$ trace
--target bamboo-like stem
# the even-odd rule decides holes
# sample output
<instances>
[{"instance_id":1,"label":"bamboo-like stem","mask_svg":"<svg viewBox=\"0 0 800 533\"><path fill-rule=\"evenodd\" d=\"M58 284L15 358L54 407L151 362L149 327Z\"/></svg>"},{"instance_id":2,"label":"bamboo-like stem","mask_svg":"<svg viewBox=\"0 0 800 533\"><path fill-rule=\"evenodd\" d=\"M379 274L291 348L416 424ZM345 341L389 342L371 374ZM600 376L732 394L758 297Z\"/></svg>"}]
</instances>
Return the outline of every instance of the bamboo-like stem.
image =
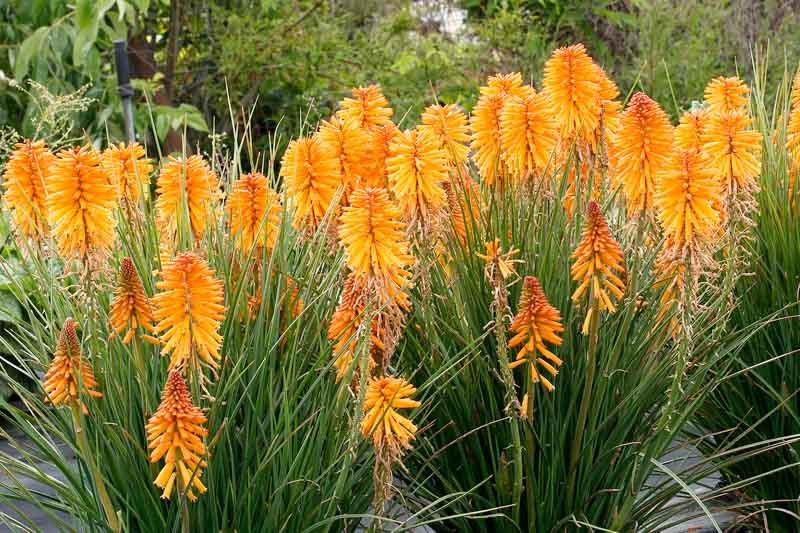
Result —
<instances>
[{"instance_id":1,"label":"bamboo-like stem","mask_svg":"<svg viewBox=\"0 0 800 533\"><path fill-rule=\"evenodd\" d=\"M70 403L71 412L77 443L83 457L91 472L97 492L98 497L106 515L109 527L113 532L120 532L121 528L103 480L91 454L87 438L82 423L79 401L73 399Z\"/></svg>"},{"instance_id":2,"label":"bamboo-like stem","mask_svg":"<svg viewBox=\"0 0 800 533\"><path fill-rule=\"evenodd\" d=\"M575 436L571 453L569 472L569 481L567 487L567 507L571 509L574 503L575 487L577 472L577 465L582 444L584 430L586 425L588 410L591 400L594 383L596 360L596 352L598 341L598 333L600 318L600 299L594 293L594 288L590 294L591 302L591 315L589 329L589 343L587 355L587 365L586 376L577 423L575 429Z\"/></svg>"}]
</instances>

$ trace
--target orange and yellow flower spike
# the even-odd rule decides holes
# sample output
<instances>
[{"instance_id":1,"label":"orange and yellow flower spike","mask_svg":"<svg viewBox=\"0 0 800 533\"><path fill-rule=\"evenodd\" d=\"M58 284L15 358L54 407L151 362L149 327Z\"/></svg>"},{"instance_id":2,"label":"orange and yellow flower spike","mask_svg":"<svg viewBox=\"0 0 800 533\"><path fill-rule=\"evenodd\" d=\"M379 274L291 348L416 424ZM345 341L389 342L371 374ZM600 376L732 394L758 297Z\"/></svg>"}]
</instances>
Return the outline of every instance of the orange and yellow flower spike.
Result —
<instances>
[{"instance_id":1,"label":"orange and yellow flower spike","mask_svg":"<svg viewBox=\"0 0 800 533\"><path fill-rule=\"evenodd\" d=\"M185 202L188 207L188 215L191 231L196 241L202 239L213 205L219 194L219 179L201 155L192 155L185 159L180 157L170 157L167 163L162 166L157 182L156 210L162 232L175 232Z\"/></svg>"},{"instance_id":2,"label":"orange and yellow flower spike","mask_svg":"<svg viewBox=\"0 0 800 533\"><path fill-rule=\"evenodd\" d=\"M26 141L16 145L8 160L3 176L4 200L8 209L12 211L12 222L17 231L24 237L40 240L49 234L49 227L47 219L46 189L45 182L55 159L43 141Z\"/></svg>"},{"instance_id":3,"label":"orange and yellow flower spike","mask_svg":"<svg viewBox=\"0 0 800 533\"><path fill-rule=\"evenodd\" d=\"M114 298L111 303L109 317L111 325L114 331L113 335L124 335L122 340L123 344L128 344L136 333L139 327L151 333L154 332L153 324L152 305L146 294L141 280L132 259L125 256L121 261L119 282L114 292ZM155 344L159 344L158 340L146 333L141 337Z\"/></svg>"},{"instance_id":4,"label":"orange and yellow flower spike","mask_svg":"<svg viewBox=\"0 0 800 533\"><path fill-rule=\"evenodd\" d=\"M208 435L206 427L207 419L200 409L193 405L186 383L178 371L172 371L169 375L162 394L161 402L156 412L151 416L146 425L148 447L150 451L149 462L156 463L162 459L166 462L153 483L163 490L161 497L169 500L175 489L179 494L185 492L190 501L197 501L196 493L205 493L207 489L200 479L206 465L206 447L203 439Z\"/></svg>"},{"instance_id":5,"label":"orange and yellow flower spike","mask_svg":"<svg viewBox=\"0 0 800 533\"><path fill-rule=\"evenodd\" d=\"M103 153L103 166L108 173L112 183L118 187L120 196L130 205L141 205L144 195L149 193L150 178L153 171L152 161L146 157L145 149L137 141L126 145L122 143L109 146Z\"/></svg>"},{"instance_id":6,"label":"orange and yellow flower spike","mask_svg":"<svg viewBox=\"0 0 800 533\"><path fill-rule=\"evenodd\" d=\"M214 277L214 272L205 260L190 252L184 252L179 254L162 267L161 280L156 283L156 288L160 291L152 298L155 308L154 317L157 322L155 332L161 335L163 355L170 355L169 369L184 369L187 365L198 370L204 366L219 368L220 350L222 339L218 332L221 323L224 318L224 302L223 282Z\"/></svg>"},{"instance_id":7,"label":"orange and yellow flower spike","mask_svg":"<svg viewBox=\"0 0 800 533\"><path fill-rule=\"evenodd\" d=\"M414 439L417 428L409 419L399 414L398 409L418 408L421 403L410 398L416 391L415 387L405 380L388 376L370 379L363 404L364 416L361 426L362 435L367 438L371 438L376 448L380 449L387 447L391 450L399 451L410 448L410 442Z\"/></svg>"},{"instance_id":8,"label":"orange and yellow flower spike","mask_svg":"<svg viewBox=\"0 0 800 533\"><path fill-rule=\"evenodd\" d=\"M270 188L267 178L259 172L254 172L243 176L234 182L232 191L226 204L226 208L230 216L229 222L232 234L235 239L236 247L246 255L250 252L254 245L258 248L265 248L269 253L274 247L280 230L282 209L278 194Z\"/></svg>"},{"instance_id":9,"label":"orange and yellow flower spike","mask_svg":"<svg viewBox=\"0 0 800 533\"><path fill-rule=\"evenodd\" d=\"M96 390L98 385L93 372L87 361L82 356L80 344L76 331L78 324L74 319L68 318L64 323L56 348L53 359L45 376L44 389L47 396L47 401L55 406L74 403L82 408L83 414L88 414L88 408L81 398L83 396L88 396L96 398L102 397L102 393Z\"/></svg>"},{"instance_id":10,"label":"orange and yellow flower spike","mask_svg":"<svg viewBox=\"0 0 800 533\"><path fill-rule=\"evenodd\" d=\"M390 124L393 111L378 85L373 84L352 89L352 98L346 96L341 103L341 108L336 114L341 117L354 120L359 127L367 129Z\"/></svg>"},{"instance_id":11,"label":"orange and yellow flower spike","mask_svg":"<svg viewBox=\"0 0 800 533\"><path fill-rule=\"evenodd\" d=\"M283 157L280 174L286 181L286 192L294 208L293 225L298 229L307 227L315 231L321 224L332 203L334 196L342 181L340 161L323 149L319 137L310 138L301 138L291 141Z\"/></svg>"},{"instance_id":12,"label":"orange and yellow flower spike","mask_svg":"<svg viewBox=\"0 0 800 533\"><path fill-rule=\"evenodd\" d=\"M711 114L721 114L733 112L745 112L747 107L749 95L749 89L745 83L738 77L725 77L721 76L711 80L704 90L704 98L707 105L708 112Z\"/></svg>"},{"instance_id":13,"label":"orange and yellow flower spike","mask_svg":"<svg viewBox=\"0 0 800 533\"><path fill-rule=\"evenodd\" d=\"M559 310L549 303L538 279L532 276L526 276L524 283L517 313L513 319L510 329L515 334L508 343L509 349L522 345L514 361L509 364L512 369L529 362L531 379L535 383L541 383L548 391L552 391L554 387L549 379L540 374L537 364L555 378L558 366L564 362L548 349L545 341L559 347L563 341L559 334L564 331Z\"/></svg>"},{"instance_id":14,"label":"orange and yellow flower spike","mask_svg":"<svg viewBox=\"0 0 800 533\"><path fill-rule=\"evenodd\" d=\"M421 119L422 123L419 127L419 131L429 131L434 138L438 139L439 147L447 154L449 163L453 166L461 165L465 163L468 157L470 136L468 130L468 120L466 115L455 103L446 105L432 105L427 107L422 114Z\"/></svg>"},{"instance_id":15,"label":"orange and yellow flower spike","mask_svg":"<svg viewBox=\"0 0 800 533\"><path fill-rule=\"evenodd\" d=\"M525 183L534 176L542 173L552 162L553 153L557 143L558 127L551 114L543 94L537 94L532 87L528 87L524 96L512 96L504 104L500 118L500 129L502 156L511 173L517 181Z\"/></svg>"},{"instance_id":16,"label":"orange and yellow flower spike","mask_svg":"<svg viewBox=\"0 0 800 533\"><path fill-rule=\"evenodd\" d=\"M679 124L675 129L675 136L676 148L684 150L697 150L701 149L702 143L702 138L709 115L707 110L701 109L700 110L688 111L681 116Z\"/></svg>"},{"instance_id":17,"label":"orange and yellow flower spike","mask_svg":"<svg viewBox=\"0 0 800 533\"><path fill-rule=\"evenodd\" d=\"M574 302L579 302L588 289L590 304L582 329L583 334L589 334L589 326L594 310L595 303L600 311L605 310L612 313L616 310L613 300L622 298L625 290L625 284L622 278L625 273L624 255L621 248L611 234L607 223L597 203L590 201L581 241L571 257L575 261L571 269L572 280L581 283L571 297Z\"/></svg>"},{"instance_id":18,"label":"orange and yellow flower spike","mask_svg":"<svg viewBox=\"0 0 800 533\"><path fill-rule=\"evenodd\" d=\"M735 190L754 191L758 188L757 179L761 170L761 148L762 137L761 133L751 128L752 120L740 110L727 113L710 115L702 137L702 151L711 159L710 163L721 182L725 193L730 196Z\"/></svg>"}]
</instances>

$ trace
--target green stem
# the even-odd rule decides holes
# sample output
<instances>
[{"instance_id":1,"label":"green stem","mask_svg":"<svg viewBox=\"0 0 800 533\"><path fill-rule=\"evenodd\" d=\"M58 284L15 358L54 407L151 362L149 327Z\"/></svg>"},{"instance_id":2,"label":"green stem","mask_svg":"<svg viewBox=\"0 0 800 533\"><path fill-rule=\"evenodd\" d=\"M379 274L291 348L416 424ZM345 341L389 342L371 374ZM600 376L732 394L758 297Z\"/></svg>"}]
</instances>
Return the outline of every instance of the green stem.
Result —
<instances>
[{"instance_id":1,"label":"green stem","mask_svg":"<svg viewBox=\"0 0 800 533\"><path fill-rule=\"evenodd\" d=\"M112 531L117 532L122 531L103 480L90 452L88 440L81 422L81 415L79 403L75 400L70 402L71 412L78 446L84 459L90 470L94 481L98 497L105 512L109 527Z\"/></svg>"},{"instance_id":2,"label":"green stem","mask_svg":"<svg viewBox=\"0 0 800 533\"><path fill-rule=\"evenodd\" d=\"M534 393L534 384L531 371L528 371L528 383L527 392L528 398L527 407L525 415L527 420L525 427L526 431L526 440L527 456L526 460L527 474L527 482L526 487L528 513L530 513L529 521L529 531L537 531L536 514L536 500L534 466L534 454L536 450L536 442L533 430L533 420L535 396ZM535 360L531 360L530 364L534 364Z\"/></svg>"},{"instance_id":3,"label":"green stem","mask_svg":"<svg viewBox=\"0 0 800 533\"><path fill-rule=\"evenodd\" d=\"M517 404L513 375L509 365L506 336L504 311L507 305L507 295L504 281L498 269L496 268L495 283L499 291L497 299L494 303L495 311L495 332L502 376L507 388L506 395L506 401L509 411L513 451L514 475L512 493L512 519L515 524L520 524L520 505L523 486L523 467L522 448L519 425L519 410Z\"/></svg>"},{"instance_id":4,"label":"green stem","mask_svg":"<svg viewBox=\"0 0 800 533\"><path fill-rule=\"evenodd\" d=\"M573 509L576 487L577 465L580 455L584 431L586 424L589 406L591 402L595 372L595 363L600 317L600 299L595 297L593 289L590 295L592 303L591 311L592 315L590 319L586 377L577 424L575 428L575 435L570 459L569 478L567 489L567 509Z\"/></svg>"}]
</instances>

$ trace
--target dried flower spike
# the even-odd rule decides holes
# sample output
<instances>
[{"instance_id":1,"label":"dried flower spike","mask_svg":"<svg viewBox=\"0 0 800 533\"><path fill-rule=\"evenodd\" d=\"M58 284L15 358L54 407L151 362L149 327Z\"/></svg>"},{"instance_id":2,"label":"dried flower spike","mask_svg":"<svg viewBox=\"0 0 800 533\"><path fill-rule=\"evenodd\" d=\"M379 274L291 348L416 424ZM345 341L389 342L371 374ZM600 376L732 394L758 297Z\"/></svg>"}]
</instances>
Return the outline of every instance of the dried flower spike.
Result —
<instances>
[{"instance_id":1,"label":"dried flower spike","mask_svg":"<svg viewBox=\"0 0 800 533\"><path fill-rule=\"evenodd\" d=\"M153 334L153 319L151 303L145 292L142 282L131 257L124 257L121 261L119 283L114 292L114 298L110 307L110 321L115 335L124 335L122 340L123 344L128 344L131 340L139 327ZM144 333L141 337L155 344L159 343L157 339Z\"/></svg>"},{"instance_id":2,"label":"dried flower spike","mask_svg":"<svg viewBox=\"0 0 800 533\"><path fill-rule=\"evenodd\" d=\"M319 227L330 207L334 196L342 180L340 165L338 160L322 148L320 140L316 137L302 138L291 141L283 157L280 173L286 180L286 191L294 206L294 214L293 223L296 228L308 227L314 231Z\"/></svg>"},{"instance_id":3,"label":"dried flower spike","mask_svg":"<svg viewBox=\"0 0 800 533\"><path fill-rule=\"evenodd\" d=\"M193 236L197 241L203 237L213 204L219 193L219 182L217 176L211 169L201 155L192 155L185 159L172 157L162 167L158 178L156 207L161 228L169 232L175 231L178 220L182 217L184 201L188 208L189 222Z\"/></svg>"},{"instance_id":4,"label":"dried flower spike","mask_svg":"<svg viewBox=\"0 0 800 533\"><path fill-rule=\"evenodd\" d=\"M70 150L64 150L59 153L46 178L47 198L46 204L49 222L57 242L60 255L65 259L77 256L84 259L92 255L105 253L110 249L114 239L115 218L114 213L118 197L115 187L110 184L108 175L102 167L100 154L90 148L76 147Z\"/></svg>"},{"instance_id":5,"label":"dried flower spike","mask_svg":"<svg viewBox=\"0 0 800 533\"><path fill-rule=\"evenodd\" d=\"M169 369L183 369L188 365L193 369L200 369L202 365L218 369L220 356L219 351L222 339L218 332L221 323L224 318L224 298L222 281L215 278L214 273L205 260L190 252L179 254L162 267L161 280L155 284L160 291L153 298L155 309L154 316L157 324L154 330L162 336L162 354L170 356Z\"/></svg>"},{"instance_id":6,"label":"dried flower spike","mask_svg":"<svg viewBox=\"0 0 800 533\"><path fill-rule=\"evenodd\" d=\"M3 186L5 190L3 197L7 207L11 210L13 225L22 236L35 239L40 239L49 235L49 228L47 220L47 212L45 180L55 159L48 149L43 141L27 141L23 143L18 143L9 158L3 176Z\"/></svg>"},{"instance_id":7,"label":"dried flower spike","mask_svg":"<svg viewBox=\"0 0 800 533\"><path fill-rule=\"evenodd\" d=\"M204 494L207 489L200 479L207 464L205 459L206 449L203 439L208 435L206 428L207 419L200 409L193 405L186 383L178 371L171 371L163 391L161 402L157 410L150 418L146 426L150 462L155 463L164 458L165 464L155 479L154 484L163 490L161 497L169 500L175 488L179 494L185 491L190 501L197 501L196 491Z\"/></svg>"},{"instance_id":8,"label":"dried flower spike","mask_svg":"<svg viewBox=\"0 0 800 533\"><path fill-rule=\"evenodd\" d=\"M621 278L625 273L624 259L622 249L611 234L607 223L597 203L591 200L588 207L588 212L581 241L571 257L575 261L571 269L571 278L580 284L571 297L574 302L579 302L583 294L589 289L590 304L582 329L583 334L588 334L594 303L601 310L606 310L612 313L616 310L612 298L622 299L626 285Z\"/></svg>"},{"instance_id":9,"label":"dried flower spike","mask_svg":"<svg viewBox=\"0 0 800 533\"><path fill-rule=\"evenodd\" d=\"M561 346L562 339L558 334L564 331L559 310L549 303L537 278L528 275L524 281L520 302L518 307L518 311L511 324L511 331L516 334L510 340L508 346L512 348L523 345L517 355L516 360L509 365L512 369L529 362L532 382L537 383L541 382L548 391L552 391L554 387L548 379L540 374L537 368L537 364L555 378L557 372L557 368L563 361L548 349L545 342L549 342L556 346Z\"/></svg>"},{"instance_id":10,"label":"dried flower spike","mask_svg":"<svg viewBox=\"0 0 800 533\"><path fill-rule=\"evenodd\" d=\"M233 189L227 201L226 208L230 215L231 234L235 236L237 248L245 254L249 254L254 245L258 248L265 248L270 251L274 248L280 228L282 208L278 194L270 188L266 177L262 173L254 172L243 176L233 184Z\"/></svg>"},{"instance_id":11,"label":"dried flower spike","mask_svg":"<svg viewBox=\"0 0 800 533\"><path fill-rule=\"evenodd\" d=\"M85 395L96 398L102 397L102 393L96 390L98 385L93 372L87 361L83 357L76 331L78 324L74 319L68 318L64 323L51 364L45 376L44 388L47 396L47 400L55 406L75 402L82 408L84 414L88 414L87 406L82 402L81 397Z\"/></svg>"},{"instance_id":12,"label":"dried flower spike","mask_svg":"<svg viewBox=\"0 0 800 533\"><path fill-rule=\"evenodd\" d=\"M337 381L341 380L350 370L358 343L357 333L365 319L364 312L366 305L367 294L362 280L354 273L350 273L346 279L339 303L331 319L328 331L328 339L334 343L333 354L336 358L334 364L337 371ZM380 325L380 317L377 312L372 321L370 337L370 355L368 363L370 371L374 368L384 347L382 339L384 333Z\"/></svg>"}]
</instances>

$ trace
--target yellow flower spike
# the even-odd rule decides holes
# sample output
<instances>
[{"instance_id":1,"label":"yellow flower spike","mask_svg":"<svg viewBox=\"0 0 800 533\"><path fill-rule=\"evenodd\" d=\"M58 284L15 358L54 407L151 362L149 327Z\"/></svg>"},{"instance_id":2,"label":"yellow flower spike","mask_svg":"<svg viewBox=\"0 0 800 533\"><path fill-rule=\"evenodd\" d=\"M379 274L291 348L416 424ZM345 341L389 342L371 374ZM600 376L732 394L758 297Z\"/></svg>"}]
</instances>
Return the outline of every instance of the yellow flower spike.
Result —
<instances>
[{"instance_id":1,"label":"yellow flower spike","mask_svg":"<svg viewBox=\"0 0 800 533\"><path fill-rule=\"evenodd\" d=\"M197 493L205 493L207 489L200 479L207 463L204 458L207 452L204 440L208 435L206 427L207 419L200 409L193 405L186 383L178 371L171 371L166 382L158 409L150 418L145 426L151 463L157 463L163 458L166 462L153 483L163 490L161 497L169 500L175 490L179 493L185 491L189 501L197 501Z\"/></svg>"},{"instance_id":2,"label":"yellow flower spike","mask_svg":"<svg viewBox=\"0 0 800 533\"><path fill-rule=\"evenodd\" d=\"M376 171L370 148L370 139L368 134L354 119L335 116L328 121L323 121L318 131L315 135L319 140L319 145L324 158L338 161L340 174L342 182L346 187L346 194L357 188L364 182L372 181Z\"/></svg>"},{"instance_id":3,"label":"yellow flower spike","mask_svg":"<svg viewBox=\"0 0 800 533\"><path fill-rule=\"evenodd\" d=\"M401 132L393 123L390 122L384 125L372 127L368 131L370 138L370 142L372 149L372 157L374 158L375 170L374 174L366 181L365 185L375 187L388 187L388 173L387 164L390 153L390 145Z\"/></svg>"},{"instance_id":4,"label":"yellow flower spike","mask_svg":"<svg viewBox=\"0 0 800 533\"><path fill-rule=\"evenodd\" d=\"M162 355L170 355L169 369L184 369L188 363L191 368L196 369L206 366L218 369L220 357L219 351L222 339L218 332L221 323L224 318L224 302L223 282L214 277L214 273L205 260L190 252L179 254L162 267L161 280L156 283L156 288L160 290L152 299L155 307L154 318L158 322L154 330L162 336Z\"/></svg>"},{"instance_id":5,"label":"yellow flower spike","mask_svg":"<svg viewBox=\"0 0 800 533\"><path fill-rule=\"evenodd\" d=\"M632 98L623 115L620 130L614 142L615 179L622 184L627 203L629 218L646 213L653 208L653 195L659 181L670 166L674 150L674 130L667 116L658 104L642 92L638 92Z\"/></svg>"},{"instance_id":6,"label":"yellow flower spike","mask_svg":"<svg viewBox=\"0 0 800 533\"><path fill-rule=\"evenodd\" d=\"M707 109L710 114L728 113L737 111L741 112L745 112L748 103L749 91L748 87L742 80L737 77L724 77L720 76L711 80L704 90L704 98L707 104Z\"/></svg>"},{"instance_id":7,"label":"yellow flower spike","mask_svg":"<svg viewBox=\"0 0 800 533\"><path fill-rule=\"evenodd\" d=\"M345 249L347 266L358 275L373 280L383 301L389 301L409 285L410 273L407 269L414 263L414 258L408 253L409 245L404 239L406 226L400 219L401 213L389 197L388 193L385 189L371 188L357 189L351 196L351 204L343 209L338 230L341 242Z\"/></svg>"},{"instance_id":8,"label":"yellow flower spike","mask_svg":"<svg viewBox=\"0 0 800 533\"><path fill-rule=\"evenodd\" d=\"M362 435L367 438L371 438L377 449L386 446L390 449L400 451L411 447L410 441L414 439L417 428L409 419L399 414L398 410L420 407L420 402L409 399L416 391L415 387L405 380L388 376L370 379L363 404L364 416L361 426Z\"/></svg>"},{"instance_id":9,"label":"yellow flower spike","mask_svg":"<svg viewBox=\"0 0 800 533\"><path fill-rule=\"evenodd\" d=\"M81 399L83 395L97 398L102 397L102 393L96 390L98 385L93 372L87 361L83 357L76 331L78 324L74 319L68 318L64 323L51 364L44 378L44 388L46 395L46 400L56 406L76 402L82 409L84 414L88 414L88 409Z\"/></svg>"},{"instance_id":10,"label":"yellow flower spike","mask_svg":"<svg viewBox=\"0 0 800 533\"><path fill-rule=\"evenodd\" d=\"M585 293L598 304L599 309L613 313L616 309L613 302L622 298L625 290L625 284L623 280L625 273L624 255L621 248L611 234L607 223L597 203L590 200L585 226L582 232L582 239L571 257L574 261L571 271L572 280L580 283L571 298L577 304ZM582 330L583 334L587 335L593 307L591 303Z\"/></svg>"},{"instance_id":11,"label":"yellow flower spike","mask_svg":"<svg viewBox=\"0 0 800 533\"><path fill-rule=\"evenodd\" d=\"M88 147L76 147L72 149L60 151L46 178L47 199L46 203L49 222L58 245L59 254L65 259L77 256L83 259L95 255L103 255L109 251L115 238L114 230L116 222L114 214L118 197L116 188L109 183L108 175L101 165L101 155Z\"/></svg>"},{"instance_id":12,"label":"yellow flower spike","mask_svg":"<svg viewBox=\"0 0 800 533\"><path fill-rule=\"evenodd\" d=\"M500 243L500 239L497 238L492 241L486 242L485 245L486 254L481 254L476 252L476 256L484 260L487 264L487 278L494 279L495 268L504 280L516 274L514 264L524 262L521 260L511 259L521 251L511 246L508 252L503 253Z\"/></svg>"},{"instance_id":13,"label":"yellow flower spike","mask_svg":"<svg viewBox=\"0 0 800 533\"><path fill-rule=\"evenodd\" d=\"M447 168L447 154L440 148L437 139L428 131L408 130L399 134L390 145L390 156L387 161L389 188L397 200L403 220L409 223L419 220L428 222L436 219L446 205L446 197L441 184L448 179Z\"/></svg>"},{"instance_id":14,"label":"yellow flower spike","mask_svg":"<svg viewBox=\"0 0 800 533\"><path fill-rule=\"evenodd\" d=\"M697 240L705 241L710 238L718 226L720 218L716 205L722 192L720 184L715 175L706 156L697 150L680 150L674 157L673 166L659 183L655 197L655 203L658 213L658 217L670 242L680 248L697 244Z\"/></svg>"},{"instance_id":15,"label":"yellow flower spike","mask_svg":"<svg viewBox=\"0 0 800 533\"><path fill-rule=\"evenodd\" d=\"M365 87L352 88L352 98L346 97L341 103L341 108L337 113L339 117L353 119L359 127L369 129L373 127L391 124L391 119L393 111L378 85L372 84Z\"/></svg>"},{"instance_id":16,"label":"yellow flower spike","mask_svg":"<svg viewBox=\"0 0 800 533\"><path fill-rule=\"evenodd\" d=\"M301 138L291 141L283 157L280 174L286 181L287 195L294 205L293 225L298 229L307 227L314 231L319 227L332 203L335 194L342 181L340 165L339 160L322 147L321 142L317 136L310 138Z\"/></svg>"},{"instance_id":17,"label":"yellow flower spike","mask_svg":"<svg viewBox=\"0 0 800 533\"><path fill-rule=\"evenodd\" d=\"M554 117L559 126L562 138L577 139L592 143L600 120L601 84L600 71L586 51L585 46L581 43L556 49L547 61L544 68L543 93Z\"/></svg>"},{"instance_id":18,"label":"yellow flower spike","mask_svg":"<svg viewBox=\"0 0 800 533\"><path fill-rule=\"evenodd\" d=\"M254 172L243 176L235 182L225 208L229 212L231 233L236 238L235 242L238 249L245 254L249 253L254 245L258 248L266 247L267 251L271 251L274 247L280 230L282 208L278 194L270 188L267 178L262 173Z\"/></svg>"},{"instance_id":19,"label":"yellow flower spike","mask_svg":"<svg viewBox=\"0 0 800 533\"><path fill-rule=\"evenodd\" d=\"M119 282L114 292L114 298L110 307L109 319L114 331L112 337L116 335L124 335L122 340L123 344L128 344L136 333L139 326L150 333L154 332L153 324L152 305L145 292L142 282L131 257L125 257L121 260ZM147 334L141 336L153 344L159 344L158 340Z\"/></svg>"},{"instance_id":20,"label":"yellow flower spike","mask_svg":"<svg viewBox=\"0 0 800 533\"><path fill-rule=\"evenodd\" d=\"M126 145L122 143L109 146L103 153L103 166L108 173L112 183L117 187L122 198L131 205L141 205L144 194L149 195L150 178L153 171L152 161L146 157L145 149L137 141Z\"/></svg>"},{"instance_id":21,"label":"yellow flower spike","mask_svg":"<svg viewBox=\"0 0 800 533\"><path fill-rule=\"evenodd\" d=\"M529 362L532 382L537 383L541 382L548 391L553 391L553 385L548 379L540 375L536 365L539 365L553 377L557 374L557 367L564 362L548 349L545 343L550 343L556 346L561 346L562 339L559 335L564 329L559 310L549 303L538 279L532 276L526 276L523 287L517 313L513 319L510 329L515 334L508 343L509 348L521 347L514 361L509 364L512 369Z\"/></svg>"},{"instance_id":22,"label":"yellow flower spike","mask_svg":"<svg viewBox=\"0 0 800 533\"><path fill-rule=\"evenodd\" d=\"M201 155L192 155L187 158L175 157L170 156L166 164L162 166L157 182L157 198L155 203L159 223L163 232L169 233L176 231L179 214L183 209L183 201L188 207L188 213L191 230L195 239L199 240L203 237L208 220L211 215L213 205L219 194L219 179Z\"/></svg>"},{"instance_id":23,"label":"yellow flower spike","mask_svg":"<svg viewBox=\"0 0 800 533\"><path fill-rule=\"evenodd\" d=\"M467 124L468 120L466 115L455 103L446 105L432 105L427 107L422 114L421 119L422 123L419 127L419 131L429 131L439 142L439 147L447 154L450 164L454 166L465 163L469 153L469 148L467 144L470 140Z\"/></svg>"},{"instance_id":24,"label":"yellow flower spike","mask_svg":"<svg viewBox=\"0 0 800 533\"><path fill-rule=\"evenodd\" d=\"M3 176L4 200L7 208L11 210L13 225L22 236L35 239L41 239L49 234L49 228L47 218L46 192L45 181L55 159L43 141L26 141L16 145L7 162Z\"/></svg>"},{"instance_id":25,"label":"yellow flower spike","mask_svg":"<svg viewBox=\"0 0 800 533\"><path fill-rule=\"evenodd\" d=\"M752 120L742 112L735 111L730 113L714 114L710 116L702 137L702 152L708 156L711 160L710 164L721 181L724 191L729 195L736 190L754 191L758 187L756 179L759 175L761 170L761 146L762 136L760 132L750 129Z\"/></svg>"},{"instance_id":26,"label":"yellow flower spike","mask_svg":"<svg viewBox=\"0 0 800 533\"><path fill-rule=\"evenodd\" d=\"M537 93L532 87L528 87L524 96L511 96L504 104L500 118L500 128L502 156L514 178L521 182L527 182L531 177L544 171L550 162L557 140L558 128L549 111L545 96Z\"/></svg>"},{"instance_id":27,"label":"yellow flower spike","mask_svg":"<svg viewBox=\"0 0 800 533\"><path fill-rule=\"evenodd\" d=\"M481 95L515 96L523 96L527 95L528 87L524 85L522 75L518 72L506 74L498 74L488 77L487 86L481 88Z\"/></svg>"},{"instance_id":28,"label":"yellow flower spike","mask_svg":"<svg viewBox=\"0 0 800 533\"><path fill-rule=\"evenodd\" d=\"M479 173L484 183L489 186L497 185L502 186L507 179L509 172L504 160L501 156L502 152L500 132L500 116L506 98L499 94L484 94L485 86L481 90L481 96L472 111L470 122L472 137L470 147L474 153L473 158L478 168Z\"/></svg>"},{"instance_id":29,"label":"yellow flower spike","mask_svg":"<svg viewBox=\"0 0 800 533\"><path fill-rule=\"evenodd\" d=\"M708 110L702 110L688 111L681 116L679 125L675 129L675 142L678 149L687 150L697 150L701 149L702 143L702 138L708 119Z\"/></svg>"}]
</instances>

